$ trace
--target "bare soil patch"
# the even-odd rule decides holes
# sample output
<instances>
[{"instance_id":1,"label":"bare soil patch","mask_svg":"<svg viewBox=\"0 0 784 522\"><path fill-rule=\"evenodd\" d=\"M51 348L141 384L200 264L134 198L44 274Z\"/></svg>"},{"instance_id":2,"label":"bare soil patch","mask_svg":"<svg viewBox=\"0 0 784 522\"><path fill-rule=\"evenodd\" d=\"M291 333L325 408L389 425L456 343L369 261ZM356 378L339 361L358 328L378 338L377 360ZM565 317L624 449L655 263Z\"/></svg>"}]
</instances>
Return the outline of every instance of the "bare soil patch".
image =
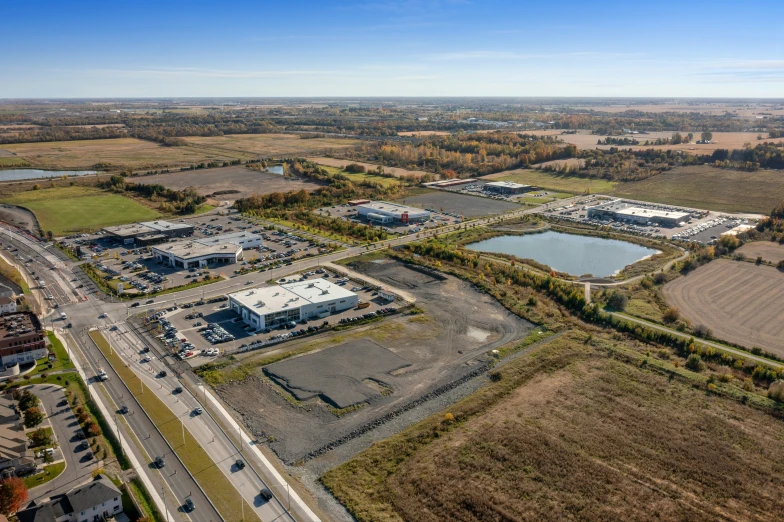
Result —
<instances>
[{"instance_id":1,"label":"bare soil patch","mask_svg":"<svg viewBox=\"0 0 784 522\"><path fill-rule=\"evenodd\" d=\"M669 304L678 308L682 314L695 325L704 325L711 329L714 336L750 348L759 347L784 357L784 346L781 341L784 335L784 302L781 298L784 293L784 273L768 266L757 266L752 263L718 259L663 286L663 295Z\"/></svg>"},{"instance_id":2,"label":"bare soil patch","mask_svg":"<svg viewBox=\"0 0 784 522\"><path fill-rule=\"evenodd\" d=\"M398 202L422 208L430 208L436 210L464 216L468 218L480 216L500 214L509 211L518 210L522 207L517 203L438 190L404 199Z\"/></svg>"},{"instance_id":3,"label":"bare soil patch","mask_svg":"<svg viewBox=\"0 0 784 522\"><path fill-rule=\"evenodd\" d=\"M26 209L12 205L1 204L0 207L0 221L10 224L21 229L26 230L35 235L40 233L38 222L34 214L30 211Z\"/></svg>"},{"instance_id":4,"label":"bare soil patch","mask_svg":"<svg viewBox=\"0 0 784 522\"><path fill-rule=\"evenodd\" d=\"M157 175L136 177L130 178L135 182L140 183L159 184L171 189L180 190L187 188L193 188L201 195L210 196L217 201L227 201L232 202L240 198L244 198L254 194L266 194L274 192L283 192L303 190L313 190L322 186L313 181L287 178L280 175L249 169L243 166L233 166L220 168L191 170ZM225 194L216 194L224 191L233 191Z\"/></svg>"},{"instance_id":5,"label":"bare soil patch","mask_svg":"<svg viewBox=\"0 0 784 522\"><path fill-rule=\"evenodd\" d=\"M784 245L772 242L764 242L756 241L744 245L735 252L741 253L748 258L756 259L758 257L762 257L763 260L776 264L783 260L784 260Z\"/></svg>"},{"instance_id":6,"label":"bare soil patch","mask_svg":"<svg viewBox=\"0 0 784 522\"><path fill-rule=\"evenodd\" d=\"M367 385L363 380L369 377L382 384L387 393L376 393L371 388L363 408L336 417L318 398L294 402L285 390L263 377L261 366L268 352L252 352L220 370L229 384L218 386L219 395L240 414L251 432L260 438L273 437L270 447L286 462L296 461L332 442L340 440L382 418L398 411L445 385L471 376L485 365L488 351L524 337L533 325L507 311L494 299L473 289L469 284L451 276L440 278L411 268L397 261L385 259L380 262L356 263L352 268L377 279L388 286L401 288L415 295L419 307L425 310L425 314L396 316L379 323L286 344L284 350L305 350L312 353L323 349L322 357L331 358L339 365L340 349L332 354L334 348L361 340L370 341L410 364L397 371L388 370L378 375L367 375L367 368L357 370L355 363L337 367L327 373L340 374L355 390ZM298 364L310 364L304 354Z\"/></svg>"}]
</instances>

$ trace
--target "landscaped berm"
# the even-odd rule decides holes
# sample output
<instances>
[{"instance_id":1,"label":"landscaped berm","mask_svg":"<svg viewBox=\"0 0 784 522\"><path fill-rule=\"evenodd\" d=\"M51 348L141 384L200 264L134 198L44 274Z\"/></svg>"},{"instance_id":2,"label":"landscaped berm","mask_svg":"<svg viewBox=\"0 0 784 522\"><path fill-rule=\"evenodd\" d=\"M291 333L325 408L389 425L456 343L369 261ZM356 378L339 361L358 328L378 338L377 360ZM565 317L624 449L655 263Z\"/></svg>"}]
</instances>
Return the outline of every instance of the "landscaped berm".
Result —
<instances>
[{"instance_id":1,"label":"landscaped berm","mask_svg":"<svg viewBox=\"0 0 784 522\"><path fill-rule=\"evenodd\" d=\"M71 186L28 191L15 194L0 201L6 204L11 204L26 208L34 213L39 223L40 229L45 232L51 231L56 237L79 231L98 229L107 226L138 221L152 220L161 215L156 210L125 197L89 187Z\"/></svg>"},{"instance_id":2,"label":"landscaped berm","mask_svg":"<svg viewBox=\"0 0 784 522\"><path fill-rule=\"evenodd\" d=\"M681 381L680 370L662 371L667 363L645 355L645 346L633 341L618 341L599 333L568 332L499 369L489 385L440 414L430 418L385 441L378 442L347 463L328 472L321 479L358 520L365 521L577 521L766 521L784 509L784 483L780 481L784 451L781 421L770 414Z\"/></svg>"}]
</instances>

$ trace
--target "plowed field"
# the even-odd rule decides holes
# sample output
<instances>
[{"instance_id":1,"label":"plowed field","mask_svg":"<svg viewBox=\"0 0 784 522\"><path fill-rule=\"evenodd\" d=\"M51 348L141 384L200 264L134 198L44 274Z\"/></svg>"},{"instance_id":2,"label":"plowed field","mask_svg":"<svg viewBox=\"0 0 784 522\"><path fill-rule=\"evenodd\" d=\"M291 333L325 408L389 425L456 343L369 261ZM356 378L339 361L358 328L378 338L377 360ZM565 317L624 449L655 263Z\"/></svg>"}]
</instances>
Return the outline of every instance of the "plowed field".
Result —
<instances>
[{"instance_id":1,"label":"plowed field","mask_svg":"<svg viewBox=\"0 0 784 522\"><path fill-rule=\"evenodd\" d=\"M751 263L719 259L699 268L690 274L676 279L664 286L663 293L668 303L678 308L683 316L689 319L693 325L704 325L711 329L714 336L751 348L756 346L784 357L784 273L768 266L757 266Z\"/></svg>"}]
</instances>

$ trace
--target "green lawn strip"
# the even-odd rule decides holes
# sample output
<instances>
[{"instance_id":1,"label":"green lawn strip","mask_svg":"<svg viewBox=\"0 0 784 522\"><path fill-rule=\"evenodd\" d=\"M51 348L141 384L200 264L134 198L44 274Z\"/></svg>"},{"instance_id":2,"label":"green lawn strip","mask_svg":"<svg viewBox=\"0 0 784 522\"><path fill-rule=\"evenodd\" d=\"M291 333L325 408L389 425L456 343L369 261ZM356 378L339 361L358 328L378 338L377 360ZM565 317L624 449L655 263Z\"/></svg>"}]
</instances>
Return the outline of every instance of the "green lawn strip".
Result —
<instances>
[{"instance_id":1,"label":"green lawn strip","mask_svg":"<svg viewBox=\"0 0 784 522\"><path fill-rule=\"evenodd\" d=\"M156 522L164 522L164 517L158 510L151 498L147 490L139 478L134 478L125 485L134 497L140 508L144 511L144 515Z\"/></svg>"},{"instance_id":2,"label":"green lawn strip","mask_svg":"<svg viewBox=\"0 0 784 522\"><path fill-rule=\"evenodd\" d=\"M60 475L64 470L66 465L65 462L58 462L44 467L44 472L26 477L23 480L28 489L41 485L54 479Z\"/></svg>"},{"instance_id":3,"label":"green lawn strip","mask_svg":"<svg viewBox=\"0 0 784 522\"><path fill-rule=\"evenodd\" d=\"M238 500L239 495L231 483L223 474L205 451L187 429L183 438L180 420L143 382L110 347L109 343L99 331L92 331L90 335L120 377L159 430L180 459L221 514L227 520L242 520L241 509ZM259 521L253 509L245 503L247 507L245 520Z\"/></svg>"}]
</instances>

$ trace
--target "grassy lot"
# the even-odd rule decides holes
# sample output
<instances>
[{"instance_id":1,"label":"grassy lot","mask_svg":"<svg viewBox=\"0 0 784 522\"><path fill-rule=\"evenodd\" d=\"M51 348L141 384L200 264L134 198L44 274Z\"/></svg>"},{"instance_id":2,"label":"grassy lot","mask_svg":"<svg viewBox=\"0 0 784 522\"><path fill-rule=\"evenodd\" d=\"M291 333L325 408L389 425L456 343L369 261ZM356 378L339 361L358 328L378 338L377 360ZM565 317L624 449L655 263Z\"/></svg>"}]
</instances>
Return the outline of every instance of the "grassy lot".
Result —
<instances>
[{"instance_id":1,"label":"grassy lot","mask_svg":"<svg viewBox=\"0 0 784 522\"><path fill-rule=\"evenodd\" d=\"M572 194L582 194L587 191L591 193L609 193L615 188L617 182L593 179L587 179L544 172L533 169L518 169L516 170L506 171L486 176L480 179L494 181L510 181L540 187L544 189Z\"/></svg>"},{"instance_id":2,"label":"grassy lot","mask_svg":"<svg viewBox=\"0 0 784 522\"><path fill-rule=\"evenodd\" d=\"M64 470L66 465L64 461L47 466L44 467L44 472L42 473L26 477L23 480L28 489L41 485L52 480L61 474Z\"/></svg>"},{"instance_id":3,"label":"grassy lot","mask_svg":"<svg viewBox=\"0 0 784 522\"><path fill-rule=\"evenodd\" d=\"M216 466L206 451L199 444L186 428L184 442L179 419L143 382L122 360L116 352L110 350L110 345L100 332L94 331L89 334L110 362L112 366L157 427L221 514L227 520L241 520L241 509L238 503L238 494L231 483ZM253 510L246 504L246 521L260 521Z\"/></svg>"},{"instance_id":4,"label":"grassy lot","mask_svg":"<svg viewBox=\"0 0 784 522\"><path fill-rule=\"evenodd\" d=\"M116 194L110 194L95 188L74 186L36 190L20 193L3 199L2 203L12 204L27 208L35 214L43 231L52 231L55 236L62 236L76 231L93 230L107 226L139 221L156 219L160 213L133 200Z\"/></svg>"},{"instance_id":5,"label":"grassy lot","mask_svg":"<svg viewBox=\"0 0 784 522\"><path fill-rule=\"evenodd\" d=\"M47 426L48 427L37 428L36 430L28 431L26 434L28 438L28 439L32 440L32 434L39 429L43 429L47 434L51 441L52 439L53 441L53 432L52 428ZM37 451L43 447L47 446L51 447L51 445L42 445L44 446L31 447L32 451Z\"/></svg>"},{"instance_id":6,"label":"grassy lot","mask_svg":"<svg viewBox=\"0 0 784 522\"><path fill-rule=\"evenodd\" d=\"M646 180L616 184L611 193L616 196L688 207L730 212L751 212L767 214L780 203L784 194L784 178L780 171L762 170L755 172L744 172L701 165L677 168Z\"/></svg>"},{"instance_id":7,"label":"grassy lot","mask_svg":"<svg viewBox=\"0 0 784 522\"><path fill-rule=\"evenodd\" d=\"M363 181L368 181L381 184L384 188L396 184L401 182L394 178L389 178L381 176L366 174L368 173L349 173L337 167L323 165L319 165L332 174L341 174L347 176L353 183L359 183Z\"/></svg>"},{"instance_id":8,"label":"grassy lot","mask_svg":"<svg viewBox=\"0 0 784 522\"><path fill-rule=\"evenodd\" d=\"M164 522L164 517L158 510L140 479L135 478L126 484L126 487L133 493L134 497L141 508L145 513L149 517L155 522Z\"/></svg>"},{"instance_id":9,"label":"grassy lot","mask_svg":"<svg viewBox=\"0 0 784 522\"><path fill-rule=\"evenodd\" d=\"M18 168L29 167L30 165L28 162L21 158L15 157L0 157L0 168Z\"/></svg>"},{"instance_id":10,"label":"grassy lot","mask_svg":"<svg viewBox=\"0 0 784 522\"><path fill-rule=\"evenodd\" d=\"M18 270L13 266L0 257L0 274L13 282L22 289L23 294L30 294L30 289L27 283Z\"/></svg>"},{"instance_id":11,"label":"grassy lot","mask_svg":"<svg viewBox=\"0 0 784 522\"><path fill-rule=\"evenodd\" d=\"M154 169L165 167L179 167L213 161L220 161L240 159L235 153L215 150L205 150L195 147L168 147L156 143L130 138L116 138L118 139L83 140L13 144L3 145L3 149L16 153L18 157L37 167L56 169L87 169L94 168L98 165L111 168L131 168L135 170Z\"/></svg>"},{"instance_id":12,"label":"grassy lot","mask_svg":"<svg viewBox=\"0 0 784 522\"><path fill-rule=\"evenodd\" d=\"M355 146L357 142L353 140L329 138L301 139L298 135L288 134L240 134L236 135L209 137L188 137L184 138L192 147L208 152L220 154L226 154L238 159L251 158L261 155L268 156L306 155L329 149L343 148Z\"/></svg>"},{"instance_id":13,"label":"grassy lot","mask_svg":"<svg viewBox=\"0 0 784 522\"><path fill-rule=\"evenodd\" d=\"M326 473L321 480L359 521L522 520L714 520L726 517L741 520L763 520L784 506L783 486L777 481L784 452L779 421L772 415L721 395L730 385L717 382L706 394L706 378L675 365L666 357L647 357L645 345L594 333L568 332L491 373L491 383L447 410L365 450L354 459Z\"/></svg>"}]
</instances>

